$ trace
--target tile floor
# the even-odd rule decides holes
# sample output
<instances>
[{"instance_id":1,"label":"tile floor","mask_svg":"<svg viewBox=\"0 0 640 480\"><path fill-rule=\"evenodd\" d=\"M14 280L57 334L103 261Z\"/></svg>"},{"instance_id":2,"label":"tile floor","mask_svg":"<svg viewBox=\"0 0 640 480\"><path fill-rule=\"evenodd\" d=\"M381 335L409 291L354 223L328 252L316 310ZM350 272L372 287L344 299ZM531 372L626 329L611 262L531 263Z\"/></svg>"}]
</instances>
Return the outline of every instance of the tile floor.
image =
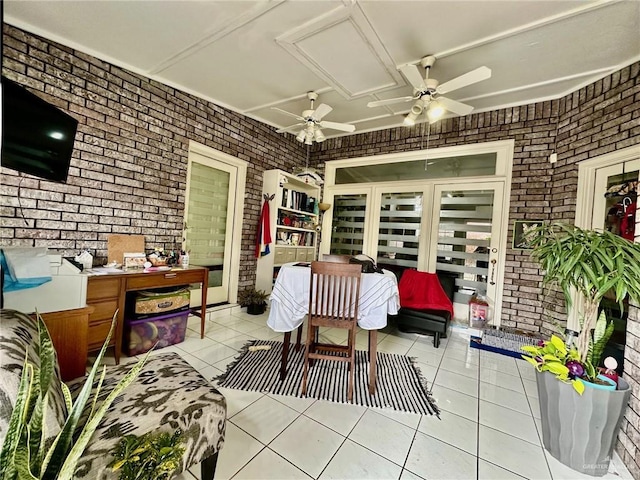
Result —
<instances>
[{"instance_id":1,"label":"tile floor","mask_svg":"<svg viewBox=\"0 0 640 480\"><path fill-rule=\"evenodd\" d=\"M217 479L504 479L568 479L591 478L569 469L547 454L541 445L541 426L534 372L526 362L497 354L471 349L465 328L455 327L437 350L433 346L432 337L401 333L390 326L378 335L378 351L412 356L416 358L422 372L433 386L433 392L441 411L441 418L299 398L223 389L228 405L228 419L225 445L220 454L216 474ZM199 338L200 318L190 317L187 337L183 343L159 351L177 351L208 379L221 374L247 340L255 339L282 339L282 334L273 333L266 325L266 315L254 316L228 310L209 313L204 340ZM605 479L632 478L616 456ZM199 466L177 477L181 480L199 479ZM358 332L357 347L366 350L367 332ZM334 331L324 331L327 338L335 337Z\"/></svg>"}]
</instances>

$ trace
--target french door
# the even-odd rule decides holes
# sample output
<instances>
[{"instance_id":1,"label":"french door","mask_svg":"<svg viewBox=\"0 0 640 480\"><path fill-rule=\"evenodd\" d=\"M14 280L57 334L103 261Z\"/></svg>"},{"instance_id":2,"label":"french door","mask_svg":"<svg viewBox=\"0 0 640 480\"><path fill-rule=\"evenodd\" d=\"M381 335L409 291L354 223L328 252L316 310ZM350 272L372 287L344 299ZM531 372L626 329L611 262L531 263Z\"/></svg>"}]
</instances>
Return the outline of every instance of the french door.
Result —
<instances>
[{"instance_id":1,"label":"french door","mask_svg":"<svg viewBox=\"0 0 640 480\"><path fill-rule=\"evenodd\" d=\"M207 267L209 271L207 297L207 305L234 301L237 294L238 269L240 249L240 238L243 203L237 200L243 198L245 180L246 164L234 158L203 146L191 145L188 164L183 244L183 249L189 252L190 264ZM199 287L193 289L191 295L191 306L199 306L201 296Z\"/></svg>"},{"instance_id":2,"label":"french door","mask_svg":"<svg viewBox=\"0 0 640 480\"><path fill-rule=\"evenodd\" d=\"M439 272L455 277L456 289L454 304L456 317L462 319L467 317L468 301L473 293L486 294L493 309L493 319L499 319L502 294L501 286L506 244L506 222L503 217L507 211L504 201L504 182L459 182L453 183L398 182L394 185L382 185L366 187L333 187L325 192L326 201L332 204L332 209L326 212L323 226L321 253L356 255L362 253L371 256L380 266L399 273L406 268L415 268L422 271Z\"/></svg>"}]
</instances>

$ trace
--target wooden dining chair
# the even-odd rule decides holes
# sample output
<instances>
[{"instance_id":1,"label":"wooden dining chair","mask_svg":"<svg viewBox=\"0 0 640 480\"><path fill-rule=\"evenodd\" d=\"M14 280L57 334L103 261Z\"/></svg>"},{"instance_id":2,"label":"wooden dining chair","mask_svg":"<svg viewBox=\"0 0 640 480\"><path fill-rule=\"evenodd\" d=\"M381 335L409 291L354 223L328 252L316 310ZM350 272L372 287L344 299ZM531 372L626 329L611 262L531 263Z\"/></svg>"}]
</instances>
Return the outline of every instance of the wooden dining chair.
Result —
<instances>
[{"instance_id":1,"label":"wooden dining chair","mask_svg":"<svg viewBox=\"0 0 640 480\"><path fill-rule=\"evenodd\" d=\"M304 359L304 367L302 385L302 394L306 394L308 374L310 363L316 360L321 360L349 362L348 402L352 400L355 369L355 345L361 275L361 266L357 264L349 264L317 261L311 263L311 273L309 307L309 311L307 319L307 340ZM318 327L340 328L348 330L348 340L347 345L326 344L319 341Z\"/></svg>"},{"instance_id":2,"label":"wooden dining chair","mask_svg":"<svg viewBox=\"0 0 640 480\"><path fill-rule=\"evenodd\" d=\"M351 256L347 255L327 254L323 254L322 259L322 261L326 262L341 263L345 264L344 263L348 264L351 257Z\"/></svg>"}]
</instances>

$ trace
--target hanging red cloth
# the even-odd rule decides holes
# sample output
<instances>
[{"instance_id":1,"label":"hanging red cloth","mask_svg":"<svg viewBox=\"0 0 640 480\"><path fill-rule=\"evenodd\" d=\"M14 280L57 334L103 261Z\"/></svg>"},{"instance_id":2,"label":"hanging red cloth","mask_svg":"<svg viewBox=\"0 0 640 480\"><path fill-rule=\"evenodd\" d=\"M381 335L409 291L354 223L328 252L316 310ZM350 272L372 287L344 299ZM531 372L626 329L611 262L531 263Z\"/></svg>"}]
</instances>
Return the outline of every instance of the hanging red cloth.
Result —
<instances>
[{"instance_id":1,"label":"hanging red cloth","mask_svg":"<svg viewBox=\"0 0 640 480\"><path fill-rule=\"evenodd\" d=\"M270 198L265 195L264 203L262 209L256 236L256 243L255 254L256 258L270 254L269 244L273 242L272 241L270 230L270 221L269 223L270 215L269 202L273 197L272 195Z\"/></svg>"},{"instance_id":2,"label":"hanging red cloth","mask_svg":"<svg viewBox=\"0 0 640 480\"><path fill-rule=\"evenodd\" d=\"M633 242L635 234L636 212L636 207L637 205L635 201L631 202L629 203L624 203L624 213L621 220L620 225L620 235L624 238Z\"/></svg>"}]
</instances>

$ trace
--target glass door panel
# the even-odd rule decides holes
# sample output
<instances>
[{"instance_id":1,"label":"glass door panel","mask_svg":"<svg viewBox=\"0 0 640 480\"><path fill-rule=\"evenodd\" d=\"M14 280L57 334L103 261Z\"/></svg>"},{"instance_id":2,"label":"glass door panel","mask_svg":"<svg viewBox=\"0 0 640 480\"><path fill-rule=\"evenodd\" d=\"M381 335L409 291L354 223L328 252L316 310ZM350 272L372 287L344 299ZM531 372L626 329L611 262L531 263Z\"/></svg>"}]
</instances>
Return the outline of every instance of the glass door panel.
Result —
<instances>
[{"instance_id":1,"label":"glass door panel","mask_svg":"<svg viewBox=\"0 0 640 480\"><path fill-rule=\"evenodd\" d=\"M333 197L333 205L329 253L333 254L348 255L357 255L363 253L364 249L365 235L365 221L367 213L367 194L338 194Z\"/></svg>"},{"instance_id":2,"label":"glass door panel","mask_svg":"<svg viewBox=\"0 0 640 480\"><path fill-rule=\"evenodd\" d=\"M207 267L209 272L207 304L227 302L229 297L229 277L230 255L232 243L231 238L233 227L233 216L236 188L235 189L236 177L235 167L220 163L215 167L211 165L212 159L193 153L190 157L185 217L184 249L190 252L190 264ZM191 291L192 304L198 304L200 296L199 289Z\"/></svg>"},{"instance_id":3,"label":"glass door panel","mask_svg":"<svg viewBox=\"0 0 640 480\"><path fill-rule=\"evenodd\" d=\"M455 277L456 291L454 295L454 307L460 312L467 312L469 298L475 293L488 295L490 305L499 308L496 297L499 289L497 276L501 270L498 266L502 210L502 184L485 184L480 188L476 185L461 186L446 185L436 187L435 195L433 235L431 240L430 259L430 271L438 271ZM500 312L494 312L494 318ZM457 317L463 315L458 312Z\"/></svg>"},{"instance_id":4,"label":"glass door panel","mask_svg":"<svg viewBox=\"0 0 640 480\"><path fill-rule=\"evenodd\" d=\"M418 268L419 245L423 218L423 192L408 192L404 193L383 193L380 197L379 217L377 241L377 263L385 268L392 270L401 270L405 268Z\"/></svg>"}]
</instances>

